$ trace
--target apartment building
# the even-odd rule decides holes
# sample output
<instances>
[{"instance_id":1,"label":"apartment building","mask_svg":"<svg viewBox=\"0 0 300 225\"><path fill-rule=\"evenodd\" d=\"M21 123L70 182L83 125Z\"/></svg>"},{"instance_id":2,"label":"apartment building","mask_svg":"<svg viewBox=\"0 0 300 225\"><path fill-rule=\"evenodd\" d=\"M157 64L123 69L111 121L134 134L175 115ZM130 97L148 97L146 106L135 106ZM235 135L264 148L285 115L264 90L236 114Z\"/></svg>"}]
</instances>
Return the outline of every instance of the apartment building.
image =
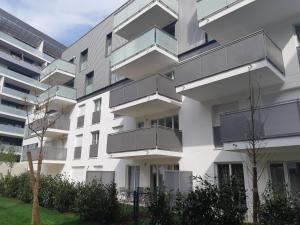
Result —
<instances>
[{"instance_id":1,"label":"apartment building","mask_svg":"<svg viewBox=\"0 0 300 225\"><path fill-rule=\"evenodd\" d=\"M119 188L133 190L139 187L154 187L164 185L173 189L188 190L192 187L191 175L201 175L220 183L232 176L237 176L242 180L247 191L251 190L251 177L247 155L247 128L249 120L249 79L260 86L259 108L256 120L261 130L259 147L265 156L259 166L260 173L259 188L261 194L270 180L275 187L283 189L287 185L291 191L300 191L300 125L299 116L300 76L299 55L300 27L300 1L290 0L288 5L285 1L259 0L233 0L229 1L195 0L131 0L101 22L62 53L61 59L53 62L48 68L61 62L76 66L66 74L63 70L48 74L50 80L56 85L66 84L73 76L76 93L64 92L57 96L57 102L54 107L64 107L66 112L64 122L68 121L66 127L62 121L54 128L49 131L49 150L45 155L43 172L49 174L66 173L73 181L88 181L92 179L101 179L104 183L114 180ZM30 136L24 140L24 145L33 151L38 147L36 138Z\"/></svg>"},{"instance_id":2,"label":"apartment building","mask_svg":"<svg viewBox=\"0 0 300 225\"><path fill-rule=\"evenodd\" d=\"M41 72L46 65L51 63L56 58L60 58L62 53L66 49L63 45L18 19L4 11L0 8L0 138L1 148L8 149L12 147L18 154L22 154L22 145L24 134L24 129L27 116L25 105L26 98L26 104L33 105L37 95L41 94L48 89L48 85L39 82Z\"/></svg>"}]
</instances>

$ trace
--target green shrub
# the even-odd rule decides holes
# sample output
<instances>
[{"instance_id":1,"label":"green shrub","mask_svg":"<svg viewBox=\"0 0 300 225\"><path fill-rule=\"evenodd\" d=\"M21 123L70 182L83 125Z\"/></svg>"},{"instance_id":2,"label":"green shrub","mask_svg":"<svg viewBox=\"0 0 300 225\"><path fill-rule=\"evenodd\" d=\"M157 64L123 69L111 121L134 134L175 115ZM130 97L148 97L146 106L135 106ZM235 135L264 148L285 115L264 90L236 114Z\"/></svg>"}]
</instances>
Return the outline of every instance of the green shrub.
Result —
<instances>
[{"instance_id":1,"label":"green shrub","mask_svg":"<svg viewBox=\"0 0 300 225\"><path fill-rule=\"evenodd\" d=\"M247 211L245 200L245 193L244 189L233 180L227 184L223 184L221 188L206 181L198 177L199 184L194 191L189 193L186 198L182 198L177 199L177 206L176 206L178 214L181 218L181 224L188 225L242 225Z\"/></svg>"},{"instance_id":2,"label":"green shrub","mask_svg":"<svg viewBox=\"0 0 300 225\"><path fill-rule=\"evenodd\" d=\"M3 195L6 197L12 198L16 198L18 195L19 182L19 178L16 176L12 176L9 174L5 176L4 175L3 182Z\"/></svg>"},{"instance_id":3,"label":"green shrub","mask_svg":"<svg viewBox=\"0 0 300 225\"><path fill-rule=\"evenodd\" d=\"M95 182L90 183L92 184L79 184L77 190L76 206L76 210L79 214L81 219L89 221L96 221L103 224L108 224L119 220L119 205L117 199L117 193L115 184L111 185L105 185Z\"/></svg>"},{"instance_id":4,"label":"green shrub","mask_svg":"<svg viewBox=\"0 0 300 225\"><path fill-rule=\"evenodd\" d=\"M300 202L297 196L293 197L288 193L277 193L271 190L272 189L267 189L264 195L263 203L260 208L260 224L263 225L299 225L300 223Z\"/></svg>"},{"instance_id":5,"label":"green shrub","mask_svg":"<svg viewBox=\"0 0 300 225\"><path fill-rule=\"evenodd\" d=\"M71 182L62 175L57 175L54 179L54 184L55 188L54 189L55 191L53 199L54 209L58 210L60 212L67 212L72 211L75 207L75 200L77 192L76 186L75 183Z\"/></svg>"},{"instance_id":6,"label":"green shrub","mask_svg":"<svg viewBox=\"0 0 300 225\"><path fill-rule=\"evenodd\" d=\"M54 202L56 191L56 181L54 177L50 176L41 176L40 182L41 186L40 192L39 195L39 201L41 206L46 208L53 209L54 207Z\"/></svg>"},{"instance_id":7,"label":"green shrub","mask_svg":"<svg viewBox=\"0 0 300 225\"><path fill-rule=\"evenodd\" d=\"M30 177L29 173L22 173L18 178L18 183L17 196L16 196L18 200L22 201L26 203L32 202L32 191L31 186Z\"/></svg>"},{"instance_id":8,"label":"green shrub","mask_svg":"<svg viewBox=\"0 0 300 225\"><path fill-rule=\"evenodd\" d=\"M147 204L147 208L149 216L149 224L152 225L172 225L176 224L174 211L172 205L172 197L171 193L165 192L163 191L165 190L157 189L153 189L155 190L149 192L149 195Z\"/></svg>"}]
</instances>

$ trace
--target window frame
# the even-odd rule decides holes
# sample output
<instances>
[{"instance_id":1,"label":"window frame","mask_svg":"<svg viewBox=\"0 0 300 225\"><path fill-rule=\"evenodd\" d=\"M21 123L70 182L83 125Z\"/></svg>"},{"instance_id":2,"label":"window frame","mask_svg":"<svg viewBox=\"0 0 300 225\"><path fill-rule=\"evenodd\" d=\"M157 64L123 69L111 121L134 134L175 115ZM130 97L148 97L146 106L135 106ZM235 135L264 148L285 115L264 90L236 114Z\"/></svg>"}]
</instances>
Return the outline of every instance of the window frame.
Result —
<instances>
[{"instance_id":1,"label":"window frame","mask_svg":"<svg viewBox=\"0 0 300 225\"><path fill-rule=\"evenodd\" d=\"M79 72L81 72L87 69L88 55L88 48L87 48L80 53L79 68ZM83 69L83 64L85 64L84 68Z\"/></svg>"},{"instance_id":2,"label":"window frame","mask_svg":"<svg viewBox=\"0 0 300 225\"><path fill-rule=\"evenodd\" d=\"M93 131L92 133L91 131L92 139L92 144L90 145L98 145L99 143L100 135L100 131Z\"/></svg>"},{"instance_id":3,"label":"window frame","mask_svg":"<svg viewBox=\"0 0 300 225\"><path fill-rule=\"evenodd\" d=\"M111 55L112 51L112 32L106 35L105 50L105 56L108 57Z\"/></svg>"}]
</instances>

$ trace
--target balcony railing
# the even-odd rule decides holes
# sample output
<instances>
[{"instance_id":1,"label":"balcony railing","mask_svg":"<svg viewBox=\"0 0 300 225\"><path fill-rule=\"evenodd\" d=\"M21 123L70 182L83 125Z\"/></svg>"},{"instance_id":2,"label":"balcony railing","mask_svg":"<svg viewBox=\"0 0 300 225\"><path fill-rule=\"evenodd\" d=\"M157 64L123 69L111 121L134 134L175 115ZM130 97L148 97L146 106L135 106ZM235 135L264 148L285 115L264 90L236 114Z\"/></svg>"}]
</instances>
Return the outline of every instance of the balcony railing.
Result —
<instances>
[{"instance_id":1,"label":"balcony railing","mask_svg":"<svg viewBox=\"0 0 300 225\"><path fill-rule=\"evenodd\" d=\"M181 97L176 92L174 84L174 81L164 76L158 75L153 75L138 81L132 82L124 86L111 91L110 96L110 107L114 107L143 98L149 96L156 94L156 93L161 95L172 99L177 101L181 101Z\"/></svg>"},{"instance_id":2,"label":"balcony railing","mask_svg":"<svg viewBox=\"0 0 300 225\"><path fill-rule=\"evenodd\" d=\"M10 133L18 135L24 135L24 128L11 125L5 124L0 124L0 133L4 132L5 133Z\"/></svg>"},{"instance_id":3,"label":"balcony railing","mask_svg":"<svg viewBox=\"0 0 300 225\"><path fill-rule=\"evenodd\" d=\"M19 48L28 53L43 60L49 62L51 62L55 59L50 56L29 45L7 34L1 31L0 32L0 40L9 44L17 48Z\"/></svg>"},{"instance_id":4,"label":"balcony railing","mask_svg":"<svg viewBox=\"0 0 300 225\"><path fill-rule=\"evenodd\" d=\"M51 64L44 68L41 72L41 76L40 78L41 80L46 77L50 74L57 70L65 72L70 74L74 74L75 76L76 69L76 65L72 63L65 61L61 59L56 59L56 60L51 63Z\"/></svg>"},{"instance_id":5,"label":"balcony railing","mask_svg":"<svg viewBox=\"0 0 300 225\"><path fill-rule=\"evenodd\" d=\"M276 105L264 107L255 110L254 132L254 137L259 140L260 139L264 139L285 137L296 136L300 135L300 104L299 100L283 103ZM223 143L229 142L246 141L252 136L252 132L251 113L249 110L242 111L222 114L221 117L221 138Z\"/></svg>"},{"instance_id":6,"label":"balcony railing","mask_svg":"<svg viewBox=\"0 0 300 225\"><path fill-rule=\"evenodd\" d=\"M178 0L133 0L118 11L114 16L114 28L118 27L119 26L133 17L144 9L151 4L157 2L159 2L165 6L176 14L178 14Z\"/></svg>"},{"instance_id":7,"label":"balcony railing","mask_svg":"<svg viewBox=\"0 0 300 225\"><path fill-rule=\"evenodd\" d=\"M188 61L175 69L175 80L176 86L182 85L202 79L230 70L263 60L267 60L283 74L285 70L283 61L282 50L262 31L260 31L233 42L225 45L223 45L208 51Z\"/></svg>"},{"instance_id":8,"label":"balcony railing","mask_svg":"<svg viewBox=\"0 0 300 225\"><path fill-rule=\"evenodd\" d=\"M48 88L48 85L41 83L37 80L31 78L21 74L8 69L0 66L0 74L4 74L3 75L8 77L19 81L20 82L28 83L26 84L29 85L36 87L40 89L44 89L44 90Z\"/></svg>"},{"instance_id":9,"label":"balcony railing","mask_svg":"<svg viewBox=\"0 0 300 225\"><path fill-rule=\"evenodd\" d=\"M22 92L6 87L2 87L2 91L5 95L6 94L19 98L20 98L25 101L25 98L27 102L36 102L36 96Z\"/></svg>"},{"instance_id":10,"label":"balcony railing","mask_svg":"<svg viewBox=\"0 0 300 225\"><path fill-rule=\"evenodd\" d=\"M200 21L205 19L208 18L208 17L220 12L244 0L198 0L197 5L197 12L198 20Z\"/></svg>"},{"instance_id":11,"label":"balcony railing","mask_svg":"<svg viewBox=\"0 0 300 225\"><path fill-rule=\"evenodd\" d=\"M173 129L162 127L153 127L151 128L145 128L131 131L112 134L108 135L108 140L107 153L110 154L118 153L131 152L143 150L165 150L175 152L182 152L182 141L181 132Z\"/></svg>"},{"instance_id":12,"label":"balcony railing","mask_svg":"<svg viewBox=\"0 0 300 225\"><path fill-rule=\"evenodd\" d=\"M111 56L111 66L113 67L120 63L121 63L142 52L154 46L157 46L174 55L177 57L178 48L177 45L177 40L173 37L171 36L167 33L157 28L152 28L152 29L146 32L140 36L127 43L114 51Z\"/></svg>"},{"instance_id":13,"label":"balcony railing","mask_svg":"<svg viewBox=\"0 0 300 225\"><path fill-rule=\"evenodd\" d=\"M62 115L62 116L57 117L52 120L51 118L45 119L47 120L41 119L37 120L33 122L32 123L32 129L36 131L44 129L50 125L52 126L48 128L50 128L60 130L65 130L65 131L69 130L70 126L70 119L66 116ZM54 122L54 124L50 124Z\"/></svg>"},{"instance_id":14,"label":"balcony railing","mask_svg":"<svg viewBox=\"0 0 300 225\"><path fill-rule=\"evenodd\" d=\"M60 85L58 85L52 87L41 94L38 99L38 102L43 102L48 100L49 98L60 97L66 98L72 100L76 100L76 90L73 88L68 87Z\"/></svg>"},{"instance_id":15,"label":"balcony railing","mask_svg":"<svg viewBox=\"0 0 300 225\"><path fill-rule=\"evenodd\" d=\"M26 111L21 109L16 109L18 108L8 106L1 104L0 105L0 112L1 112L14 115L24 117L28 116L27 115Z\"/></svg>"},{"instance_id":16,"label":"balcony railing","mask_svg":"<svg viewBox=\"0 0 300 225\"><path fill-rule=\"evenodd\" d=\"M63 161L65 161L67 156L67 149L65 148L55 146L51 147L52 146L45 146L43 149L43 160ZM36 148L38 149L28 150L23 150L22 155L22 161L26 161L28 160L27 156L27 152L30 151L31 151L33 161L37 161L39 157L40 148Z\"/></svg>"}]
</instances>

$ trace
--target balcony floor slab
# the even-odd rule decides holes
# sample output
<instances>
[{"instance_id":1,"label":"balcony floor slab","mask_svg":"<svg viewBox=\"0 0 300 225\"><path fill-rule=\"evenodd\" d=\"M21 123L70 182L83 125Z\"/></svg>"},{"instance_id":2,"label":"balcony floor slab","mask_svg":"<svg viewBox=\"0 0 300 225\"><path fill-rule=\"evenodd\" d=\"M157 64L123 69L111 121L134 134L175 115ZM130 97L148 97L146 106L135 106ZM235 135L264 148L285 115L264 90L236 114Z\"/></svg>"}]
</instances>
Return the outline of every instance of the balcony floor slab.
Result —
<instances>
[{"instance_id":1,"label":"balcony floor slab","mask_svg":"<svg viewBox=\"0 0 300 225\"><path fill-rule=\"evenodd\" d=\"M157 149L151 149L147 150L143 150L126 152L110 154L109 156L110 158L121 159L139 159L137 160L144 159L152 159L177 158L181 158L182 156L182 152L178 152L165 150Z\"/></svg>"}]
</instances>

